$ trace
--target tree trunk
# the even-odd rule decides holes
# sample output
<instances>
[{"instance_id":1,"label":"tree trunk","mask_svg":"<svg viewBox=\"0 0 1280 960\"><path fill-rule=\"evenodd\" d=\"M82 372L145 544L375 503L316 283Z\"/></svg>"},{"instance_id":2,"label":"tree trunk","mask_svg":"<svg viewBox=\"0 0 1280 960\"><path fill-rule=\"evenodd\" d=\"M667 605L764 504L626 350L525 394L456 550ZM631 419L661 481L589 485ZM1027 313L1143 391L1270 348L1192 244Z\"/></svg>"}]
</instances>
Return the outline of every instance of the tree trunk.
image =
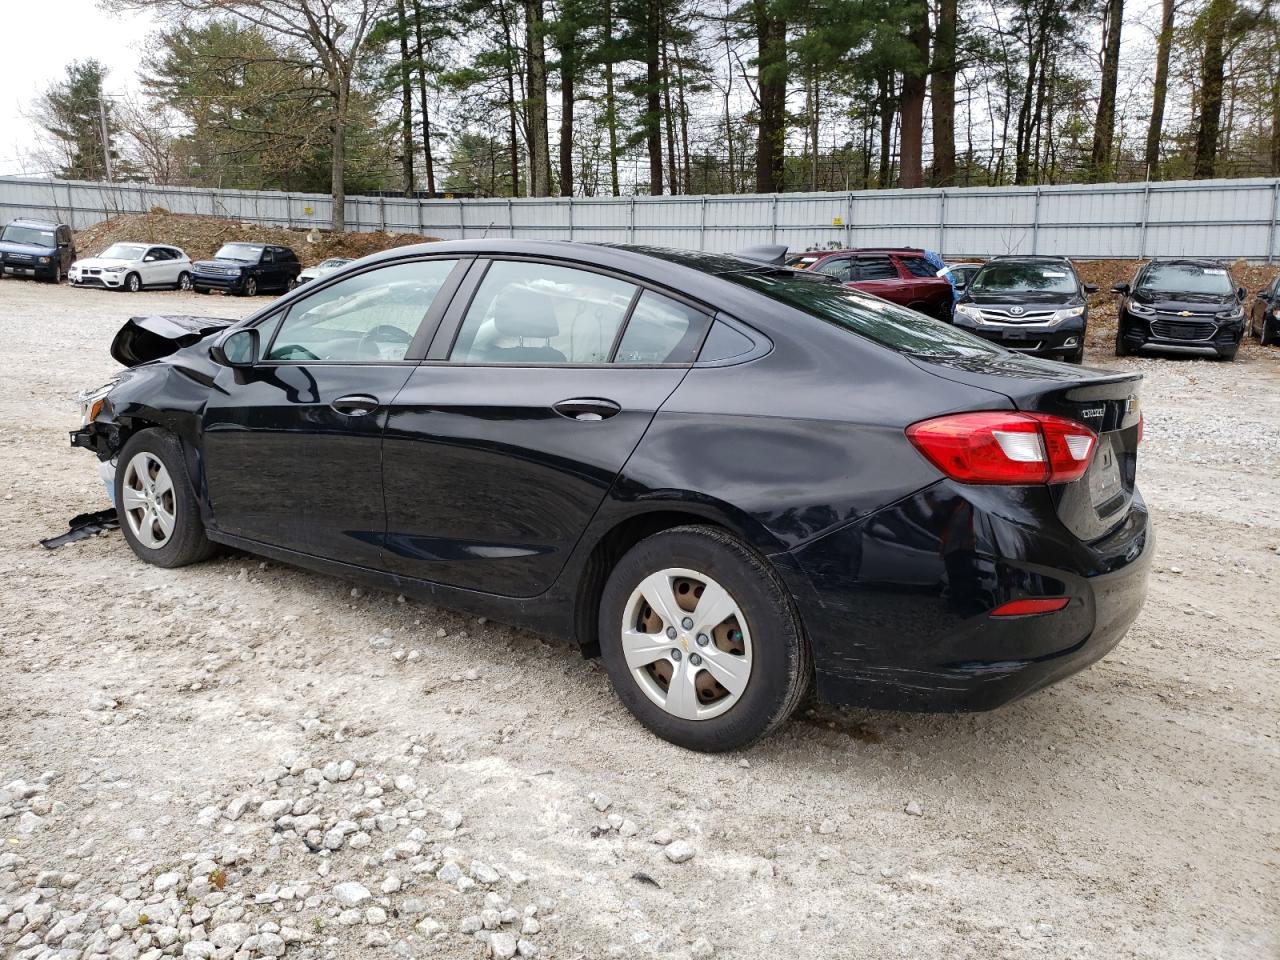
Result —
<instances>
[{"instance_id":1,"label":"tree trunk","mask_svg":"<svg viewBox=\"0 0 1280 960\"><path fill-rule=\"evenodd\" d=\"M346 121L348 98L347 92L350 87L340 78L336 85L338 89L333 93L334 105L331 132L331 195L332 205L331 228L334 233L345 233L345 181Z\"/></svg>"},{"instance_id":2,"label":"tree trunk","mask_svg":"<svg viewBox=\"0 0 1280 960\"><path fill-rule=\"evenodd\" d=\"M526 36L527 46L529 143L531 196L545 197L550 195L550 164L547 103L547 82L542 0L524 0L526 19Z\"/></svg>"},{"instance_id":3,"label":"tree trunk","mask_svg":"<svg viewBox=\"0 0 1280 960\"><path fill-rule=\"evenodd\" d=\"M664 194L662 149L660 45L661 0L647 0L645 31L646 57L646 110L644 125L650 170L650 195L655 196Z\"/></svg>"},{"instance_id":4,"label":"tree trunk","mask_svg":"<svg viewBox=\"0 0 1280 960\"><path fill-rule=\"evenodd\" d=\"M1162 0L1162 11L1161 28L1158 35L1157 52L1151 111L1146 142L1145 160L1148 179L1160 180L1160 152L1174 25L1174 0Z\"/></svg>"},{"instance_id":5,"label":"tree trunk","mask_svg":"<svg viewBox=\"0 0 1280 960\"><path fill-rule=\"evenodd\" d=\"M915 52L915 58L904 68L901 95L901 134L899 187L914 188L923 186L923 118L929 56L929 38L928 7L922 3L912 4L909 12L910 20L907 40Z\"/></svg>"},{"instance_id":6,"label":"tree trunk","mask_svg":"<svg viewBox=\"0 0 1280 960\"><path fill-rule=\"evenodd\" d=\"M668 167L668 181L672 195L680 194L679 183L679 172L671 91L671 71L667 44L665 36L661 43L662 89L667 145Z\"/></svg>"},{"instance_id":7,"label":"tree trunk","mask_svg":"<svg viewBox=\"0 0 1280 960\"><path fill-rule=\"evenodd\" d=\"M427 93L426 72L426 52L422 33L421 20L422 13L418 0L413 0L415 39L417 51L417 61L419 104L422 117L422 136L427 192L434 195L436 189L435 182L433 154L431 143L429 106Z\"/></svg>"},{"instance_id":8,"label":"tree trunk","mask_svg":"<svg viewBox=\"0 0 1280 960\"><path fill-rule=\"evenodd\" d=\"M573 164L572 151L573 145L577 46L576 41L576 4L571 0L566 0L561 6L561 16L567 23L561 25L560 32L561 115L559 151L559 164L560 196L573 196Z\"/></svg>"},{"instance_id":9,"label":"tree trunk","mask_svg":"<svg viewBox=\"0 0 1280 960\"><path fill-rule=\"evenodd\" d=\"M608 133L611 186L612 196L620 196L618 164L618 149L616 103L614 80L614 55L611 49L605 59L604 67L605 81L605 120ZM613 9L612 0L603 0L603 34L605 38L611 38L613 29Z\"/></svg>"},{"instance_id":10,"label":"tree trunk","mask_svg":"<svg viewBox=\"0 0 1280 960\"><path fill-rule=\"evenodd\" d=\"M1280 29L1273 27L1271 51L1268 59L1271 81L1271 133L1270 156L1270 176L1280 177Z\"/></svg>"},{"instance_id":11,"label":"tree trunk","mask_svg":"<svg viewBox=\"0 0 1280 960\"><path fill-rule=\"evenodd\" d=\"M403 192L406 197L412 196L414 185L414 166L413 157L414 145L412 115L412 91L409 64L408 24L404 0L397 0L398 29L401 59L400 65L401 107L401 135Z\"/></svg>"},{"instance_id":12,"label":"tree trunk","mask_svg":"<svg viewBox=\"0 0 1280 960\"><path fill-rule=\"evenodd\" d=\"M1017 121L1014 183L1020 185L1028 183L1030 176L1030 151L1035 117L1033 112L1035 91L1041 70L1041 59L1044 43L1044 32L1043 28L1030 46L1031 52Z\"/></svg>"},{"instance_id":13,"label":"tree trunk","mask_svg":"<svg viewBox=\"0 0 1280 960\"><path fill-rule=\"evenodd\" d=\"M955 102L956 66L957 0L939 0L933 43L933 70L931 81L933 152L933 184L940 187L952 186L955 182Z\"/></svg>"},{"instance_id":14,"label":"tree trunk","mask_svg":"<svg viewBox=\"0 0 1280 960\"><path fill-rule=\"evenodd\" d=\"M886 73L878 80L879 90L879 165L877 187L883 189L888 187L891 174L891 139L894 113L893 78L892 73Z\"/></svg>"},{"instance_id":15,"label":"tree trunk","mask_svg":"<svg viewBox=\"0 0 1280 960\"><path fill-rule=\"evenodd\" d=\"M1096 116L1092 149L1090 179L1093 183L1112 179L1112 149L1115 126L1115 112L1124 4L1124 0L1107 0L1107 17L1104 28L1100 95Z\"/></svg>"},{"instance_id":16,"label":"tree trunk","mask_svg":"<svg viewBox=\"0 0 1280 960\"><path fill-rule=\"evenodd\" d=\"M688 125L688 110L685 92L685 83L682 58L679 47L675 46L675 51L677 70L677 108L680 124L680 136L683 167L683 176L682 193L689 193L691 189L691 166L690 145Z\"/></svg>"},{"instance_id":17,"label":"tree trunk","mask_svg":"<svg viewBox=\"0 0 1280 960\"><path fill-rule=\"evenodd\" d=\"M784 154L786 127L786 88L788 77L786 22L775 9L775 0L752 0L758 44L758 73L759 113L756 173L756 193L777 192L783 190Z\"/></svg>"},{"instance_id":18,"label":"tree trunk","mask_svg":"<svg viewBox=\"0 0 1280 960\"><path fill-rule=\"evenodd\" d=\"M819 189L818 185L819 177L819 118L820 102L819 97L820 89L818 75L816 69L811 76L809 99L809 143L811 155L810 189L815 192Z\"/></svg>"},{"instance_id":19,"label":"tree trunk","mask_svg":"<svg viewBox=\"0 0 1280 960\"><path fill-rule=\"evenodd\" d=\"M497 7L504 34L504 41L507 53L505 73L505 81L507 93L509 152L511 187L511 196L520 197L520 174L517 105L515 86L515 50L512 26L506 4L499 0Z\"/></svg>"},{"instance_id":20,"label":"tree trunk","mask_svg":"<svg viewBox=\"0 0 1280 960\"><path fill-rule=\"evenodd\" d=\"M1225 37L1234 4L1231 0L1211 0L1203 15L1205 26L1205 44L1201 74L1200 115L1195 138L1194 175L1197 179L1214 178L1216 170L1217 150L1223 100L1225 52Z\"/></svg>"}]
</instances>

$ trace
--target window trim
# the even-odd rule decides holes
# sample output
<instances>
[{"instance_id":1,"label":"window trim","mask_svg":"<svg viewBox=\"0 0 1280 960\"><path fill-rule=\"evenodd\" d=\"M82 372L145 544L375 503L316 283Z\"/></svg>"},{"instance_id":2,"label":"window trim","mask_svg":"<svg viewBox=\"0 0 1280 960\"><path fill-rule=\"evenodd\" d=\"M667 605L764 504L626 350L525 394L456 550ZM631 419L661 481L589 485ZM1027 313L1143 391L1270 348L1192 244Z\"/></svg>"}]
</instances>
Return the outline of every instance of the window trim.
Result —
<instances>
[{"instance_id":1,"label":"window trim","mask_svg":"<svg viewBox=\"0 0 1280 960\"><path fill-rule=\"evenodd\" d=\"M466 286L455 295L453 304L422 362L427 365L446 365L454 367L524 369L539 368L568 369L686 369L694 366L719 312L697 300L643 278L617 270L570 259L526 254L489 254L476 257L480 264L468 275ZM582 271L616 279L633 285L636 289L620 324L607 361L587 363L561 363L547 362L507 363L450 361L449 357L476 295L491 266L497 262L526 262ZM613 359L644 289L685 305L708 317L709 321L691 361L678 363L615 363Z\"/></svg>"},{"instance_id":2,"label":"window trim","mask_svg":"<svg viewBox=\"0 0 1280 960\"><path fill-rule=\"evenodd\" d=\"M457 293L458 288L474 263L475 255L441 254L434 256L409 257L374 263L356 272L323 278L308 284L305 293L256 319L246 326L256 328L279 316L280 320L270 342L262 350L262 355L253 366L399 366L420 364L427 344L438 329L444 315ZM424 263L438 261L456 261L431 304L424 313L403 358L396 360L339 360L269 359L268 355L293 308L341 282L379 269L413 263Z\"/></svg>"}]
</instances>

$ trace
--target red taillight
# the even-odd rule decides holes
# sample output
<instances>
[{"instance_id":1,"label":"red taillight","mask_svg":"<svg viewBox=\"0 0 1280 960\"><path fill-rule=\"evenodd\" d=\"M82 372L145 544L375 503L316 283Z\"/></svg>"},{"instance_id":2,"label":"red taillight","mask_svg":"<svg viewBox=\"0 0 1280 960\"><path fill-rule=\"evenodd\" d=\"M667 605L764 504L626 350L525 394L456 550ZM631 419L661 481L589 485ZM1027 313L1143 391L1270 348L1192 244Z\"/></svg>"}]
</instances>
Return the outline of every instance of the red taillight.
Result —
<instances>
[{"instance_id":1,"label":"red taillight","mask_svg":"<svg viewBox=\"0 0 1280 960\"><path fill-rule=\"evenodd\" d=\"M1070 598L1035 598L1012 601L1004 604L992 611L990 617L1018 617L1049 613L1061 610L1067 606Z\"/></svg>"},{"instance_id":2,"label":"red taillight","mask_svg":"<svg viewBox=\"0 0 1280 960\"><path fill-rule=\"evenodd\" d=\"M992 411L949 415L919 422L907 428L907 437L925 457L951 479L970 484L1005 484L1009 485L1070 482L1079 479L1087 470L1096 446L1097 435L1082 423L1049 414Z\"/></svg>"}]
</instances>

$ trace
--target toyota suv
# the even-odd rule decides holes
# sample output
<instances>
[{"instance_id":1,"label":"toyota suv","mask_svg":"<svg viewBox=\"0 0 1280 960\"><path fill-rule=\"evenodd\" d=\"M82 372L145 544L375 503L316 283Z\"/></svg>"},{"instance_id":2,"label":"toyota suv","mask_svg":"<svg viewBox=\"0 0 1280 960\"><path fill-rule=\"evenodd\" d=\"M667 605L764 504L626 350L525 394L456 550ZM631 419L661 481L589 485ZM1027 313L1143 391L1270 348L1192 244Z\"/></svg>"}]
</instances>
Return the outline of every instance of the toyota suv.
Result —
<instances>
[{"instance_id":1,"label":"toyota suv","mask_svg":"<svg viewBox=\"0 0 1280 960\"><path fill-rule=\"evenodd\" d=\"M1115 354L1120 357L1141 349L1173 353L1209 355L1228 360L1234 359L1244 332L1244 301L1248 292L1242 287L1236 287L1228 269L1221 263L1208 260L1178 259L1153 261L1139 268L1131 284L1117 284L1111 289L1123 298L1119 307Z\"/></svg>"},{"instance_id":2,"label":"toyota suv","mask_svg":"<svg viewBox=\"0 0 1280 960\"><path fill-rule=\"evenodd\" d=\"M76 256L71 226L50 221L20 218L9 222L0 232L0 275L21 276L61 283Z\"/></svg>"},{"instance_id":3,"label":"toyota suv","mask_svg":"<svg viewBox=\"0 0 1280 960\"><path fill-rule=\"evenodd\" d=\"M1068 258L1041 256L1007 256L987 261L973 276L955 305L954 323L965 330L1014 350L1051 357L1078 364L1083 358L1088 312L1087 295L1096 291L1096 286L1082 283Z\"/></svg>"}]
</instances>

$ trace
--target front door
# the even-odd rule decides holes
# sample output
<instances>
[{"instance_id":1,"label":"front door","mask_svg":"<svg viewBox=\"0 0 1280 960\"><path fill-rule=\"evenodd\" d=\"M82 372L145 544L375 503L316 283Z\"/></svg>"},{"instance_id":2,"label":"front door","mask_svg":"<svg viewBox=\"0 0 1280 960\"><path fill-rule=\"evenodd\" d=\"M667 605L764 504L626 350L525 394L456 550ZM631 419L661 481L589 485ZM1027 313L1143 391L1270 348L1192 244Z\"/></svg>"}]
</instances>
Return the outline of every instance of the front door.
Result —
<instances>
[{"instance_id":1,"label":"front door","mask_svg":"<svg viewBox=\"0 0 1280 960\"><path fill-rule=\"evenodd\" d=\"M489 265L452 342L414 371L392 406L384 446L384 486L388 508L387 568L421 579L512 597L537 596L551 585L657 411L687 373L710 320L694 307L617 277L538 261L496 261Z\"/></svg>"},{"instance_id":2,"label":"front door","mask_svg":"<svg viewBox=\"0 0 1280 960\"><path fill-rule=\"evenodd\" d=\"M364 566L379 567L385 527L381 457L382 434L390 406L417 364L408 356L415 337L440 314L432 305L457 265L456 260L420 260L372 268L296 301L260 326L261 358L252 368L223 369L204 414L205 473L214 526L225 533L305 553Z\"/></svg>"}]
</instances>

